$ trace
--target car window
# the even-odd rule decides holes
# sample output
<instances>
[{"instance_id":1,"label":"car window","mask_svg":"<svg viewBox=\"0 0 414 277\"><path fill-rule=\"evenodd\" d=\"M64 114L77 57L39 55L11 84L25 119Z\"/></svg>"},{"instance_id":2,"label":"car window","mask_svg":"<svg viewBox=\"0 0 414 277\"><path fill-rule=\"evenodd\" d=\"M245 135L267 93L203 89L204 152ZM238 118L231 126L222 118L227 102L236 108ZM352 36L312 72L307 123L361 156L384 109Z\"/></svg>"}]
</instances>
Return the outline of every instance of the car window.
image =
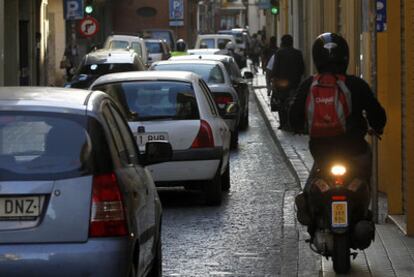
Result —
<instances>
[{"instance_id":1,"label":"car window","mask_svg":"<svg viewBox=\"0 0 414 277\"><path fill-rule=\"evenodd\" d=\"M131 45L131 47L139 56L140 57L142 58L143 56L141 44L137 42L132 42Z\"/></svg>"},{"instance_id":2,"label":"car window","mask_svg":"<svg viewBox=\"0 0 414 277\"><path fill-rule=\"evenodd\" d=\"M240 70L238 66L234 61L235 60L231 60L229 64L230 69L231 71L231 75L235 76L237 78L242 78Z\"/></svg>"},{"instance_id":3,"label":"car window","mask_svg":"<svg viewBox=\"0 0 414 277\"><path fill-rule=\"evenodd\" d=\"M145 43L147 48L148 52L152 54L157 53L163 53L163 51L162 46L160 42L147 42Z\"/></svg>"},{"instance_id":4,"label":"car window","mask_svg":"<svg viewBox=\"0 0 414 277\"><path fill-rule=\"evenodd\" d=\"M200 48L218 48L215 46L215 42L214 39L202 39L200 42ZM201 47L201 45L205 45L205 47Z\"/></svg>"},{"instance_id":5,"label":"car window","mask_svg":"<svg viewBox=\"0 0 414 277\"><path fill-rule=\"evenodd\" d=\"M81 66L76 74L98 75L98 76L110 73L114 73L128 71L133 71L137 70L136 66L134 64L130 63L109 63L105 64L89 64Z\"/></svg>"},{"instance_id":6,"label":"car window","mask_svg":"<svg viewBox=\"0 0 414 277\"><path fill-rule=\"evenodd\" d=\"M128 41L112 40L109 45L109 48L112 49L124 49L128 48L129 44L129 42Z\"/></svg>"},{"instance_id":7,"label":"car window","mask_svg":"<svg viewBox=\"0 0 414 277\"><path fill-rule=\"evenodd\" d=\"M173 39L171 33L166 31L157 31L151 30L153 31L150 31L152 39L153 38L165 40L172 48L174 41L173 43Z\"/></svg>"},{"instance_id":8,"label":"car window","mask_svg":"<svg viewBox=\"0 0 414 277\"><path fill-rule=\"evenodd\" d=\"M84 117L80 116L42 112L0 112L0 180L11 180L42 179L49 180L55 178L68 178L82 175L86 173L92 149L92 143L86 128L86 121Z\"/></svg>"},{"instance_id":9,"label":"car window","mask_svg":"<svg viewBox=\"0 0 414 277\"><path fill-rule=\"evenodd\" d=\"M210 108L212 115L216 116L219 114L214 100L208 87L206 83L202 80L200 80L199 84L206 98Z\"/></svg>"},{"instance_id":10,"label":"car window","mask_svg":"<svg viewBox=\"0 0 414 277\"><path fill-rule=\"evenodd\" d=\"M112 139L114 142L116 149L116 151L120 160L125 163L130 163L129 161L129 157L127 149L125 145L121 134L118 129L117 124L114 117L113 116L108 105L105 105L102 110L105 121L109 129Z\"/></svg>"},{"instance_id":11,"label":"car window","mask_svg":"<svg viewBox=\"0 0 414 277\"><path fill-rule=\"evenodd\" d=\"M196 99L192 85L186 82L166 81L140 81L138 82L123 82L96 86L95 89L103 91L111 91L111 93L117 93L122 94L126 101L130 112L135 115L133 119L137 120L172 119L179 120L190 120L199 119L199 113Z\"/></svg>"},{"instance_id":12,"label":"car window","mask_svg":"<svg viewBox=\"0 0 414 277\"><path fill-rule=\"evenodd\" d=\"M168 70L177 71L187 71L195 73L200 76L201 76L203 80L210 84L223 84L225 81L223 73L219 65L215 64L209 64L179 63L165 63L161 64L157 64L151 69L159 71L170 71Z\"/></svg>"},{"instance_id":13,"label":"car window","mask_svg":"<svg viewBox=\"0 0 414 277\"><path fill-rule=\"evenodd\" d=\"M224 46L229 42L232 40L228 39L218 39L217 44L218 45L224 45Z\"/></svg>"},{"instance_id":14,"label":"car window","mask_svg":"<svg viewBox=\"0 0 414 277\"><path fill-rule=\"evenodd\" d=\"M128 154L129 162L133 164L135 164L138 162L138 158L136 145L134 141L129 127L126 123L122 118L117 109L112 105L111 104L110 108L115 120L121 135L124 141Z\"/></svg>"}]
</instances>

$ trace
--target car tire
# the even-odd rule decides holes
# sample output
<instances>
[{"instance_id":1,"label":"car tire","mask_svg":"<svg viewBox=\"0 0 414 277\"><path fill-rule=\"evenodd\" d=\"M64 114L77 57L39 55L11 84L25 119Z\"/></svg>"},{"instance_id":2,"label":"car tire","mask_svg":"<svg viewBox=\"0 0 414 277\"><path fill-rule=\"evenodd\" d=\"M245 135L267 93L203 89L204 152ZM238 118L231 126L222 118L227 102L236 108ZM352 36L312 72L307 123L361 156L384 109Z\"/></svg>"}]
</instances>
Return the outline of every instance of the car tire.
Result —
<instances>
[{"instance_id":1,"label":"car tire","mask_svg":"<svg viewBox=\"0 0 414 277\"><path fill-rule=\"evenodd\" d=\"M154 259L151 270L150 271L148 276L151 277L161 277L162 275L162 252L161 237L161 233L159 233L159 237L157 242L156 251Z\"/></svg>"},{"instance_id":2,"label":"car tire","mask_svg":"<svg viewBox=\"0 0 414 277\"><path fill-rule=\"evenodd\" d=\"M225 172L221 175L222 191L228 192L229 191L231 186L230 177L230 163L228 163Z\"/></svg>"},{"instance_id":3,"label":"car tire","mask_svg":"<svg viewBox=\"0 0 414 277\"><path fill-rule=\"evenodd\" d=\"M231 139L230 148L233 149L237 149L238 145L239 134L238 130L236 130L231 133Z\"/></svg>"},{"instance_id":4,"label":"car tire","mask_svg":"<svg viewBox=\"0 0 414 277\"><path fill-rule=\"evenodd\" d=\"M204 183L204 191L206 199L207 205L213 206L217 206L221 204L222 198L222 185L220 172L220 168L219 168L215 176L212 180L209 180Z\"/></svg>"}]
</instances>

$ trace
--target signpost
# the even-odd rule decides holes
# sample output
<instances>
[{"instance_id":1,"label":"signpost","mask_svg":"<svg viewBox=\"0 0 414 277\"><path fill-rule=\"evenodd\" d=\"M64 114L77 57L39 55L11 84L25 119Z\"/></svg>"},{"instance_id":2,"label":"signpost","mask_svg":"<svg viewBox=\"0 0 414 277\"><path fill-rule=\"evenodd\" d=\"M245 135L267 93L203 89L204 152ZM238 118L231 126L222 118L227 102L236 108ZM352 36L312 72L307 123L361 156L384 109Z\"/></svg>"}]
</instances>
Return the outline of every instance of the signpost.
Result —
<instances>
[{"instance_id":1,"label":"signpost","mask_svg":"<svg viewBox=\"0 0 414 277\"><path fill-rule=\"evenodd\" d=\"M79 26L79 31L82 36L87 37L91 37L95 35L99 30L99 24L97 20L95 18L88 16L80 21Z\"/></svg>"},{"instance_id":2,"label":"signpost","mask_svg":"<svg viewBox=\"0 0 414 277\"><path fill-rule=\"evenodd\" d=\"M182 0L169 0L169 17L170 21L169 25L172 26L184 26L184 1Z\"/></svg>"}]
</instances>

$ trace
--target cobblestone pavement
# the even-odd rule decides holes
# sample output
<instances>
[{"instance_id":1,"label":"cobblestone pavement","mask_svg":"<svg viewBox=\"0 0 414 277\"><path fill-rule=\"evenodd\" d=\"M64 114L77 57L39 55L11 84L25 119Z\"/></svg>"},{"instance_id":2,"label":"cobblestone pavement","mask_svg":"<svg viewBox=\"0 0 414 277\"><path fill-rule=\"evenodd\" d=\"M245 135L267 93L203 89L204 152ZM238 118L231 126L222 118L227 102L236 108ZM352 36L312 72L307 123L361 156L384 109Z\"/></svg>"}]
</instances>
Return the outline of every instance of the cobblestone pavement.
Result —
<instances>
[{"instance_id":1,"label":"cobblestone pavement","mask_svg":"<svg viewBox=\"0 0 414 277\"><path fill-rule=\"evenodd\" d=\"M304 232L296 223L293 206L293 198L299 190L297 182L289 170L281 153L275 145L252 97L250 104L250 122L248 130L240 133L239 149L231 153L231 188L220 207L205 207L202 197L199 193L177 189L159 189L164 210L163 227L163 276L319 276L320 262L304 243Z\"/></svg>"}]
</instances>

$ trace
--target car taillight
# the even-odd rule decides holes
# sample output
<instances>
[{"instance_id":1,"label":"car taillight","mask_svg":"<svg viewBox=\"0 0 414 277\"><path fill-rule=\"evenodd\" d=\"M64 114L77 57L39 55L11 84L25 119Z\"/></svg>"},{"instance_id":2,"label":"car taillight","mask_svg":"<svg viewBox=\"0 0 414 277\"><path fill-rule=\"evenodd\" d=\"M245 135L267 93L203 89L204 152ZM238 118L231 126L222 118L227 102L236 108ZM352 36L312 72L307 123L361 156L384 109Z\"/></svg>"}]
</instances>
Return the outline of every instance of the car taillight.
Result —
<instances>
[{"instance_id":1,"label":"car taillight","mask_svg":"<svg viewBox=\"0 0 414 277\"><path fill-rule=\"evenodd\" d=\"M90 224L89 237L95 237L125 236L128 233L121 194L115 173L110 173L108 174L98 175L93 177L92 198L92 204Z\"/></svg>"},{"instance_id":2,"label":"car taillight","mask_svg":"<svg viewBox=\"0 0 414 277\"><path fill-rule=\"evenodd\" d=\"M191 148L201 148L214 147L214 139L211 127L210 126L206 121L202 120L200 122L200 128L196 138L194 140L192 144Z\"/></svg>"},{"instance_id":3,"label":"car taillight","mask_svg":"<svg viewBox=\"0 0 414 277\"><path fill-rule=\"evenodd\" d=\"M230 95L215 95L214 98L217 105L220 109L221 109L225 108L228 104L233 102L233 97Z\"/></svg>"}]
</instances>

